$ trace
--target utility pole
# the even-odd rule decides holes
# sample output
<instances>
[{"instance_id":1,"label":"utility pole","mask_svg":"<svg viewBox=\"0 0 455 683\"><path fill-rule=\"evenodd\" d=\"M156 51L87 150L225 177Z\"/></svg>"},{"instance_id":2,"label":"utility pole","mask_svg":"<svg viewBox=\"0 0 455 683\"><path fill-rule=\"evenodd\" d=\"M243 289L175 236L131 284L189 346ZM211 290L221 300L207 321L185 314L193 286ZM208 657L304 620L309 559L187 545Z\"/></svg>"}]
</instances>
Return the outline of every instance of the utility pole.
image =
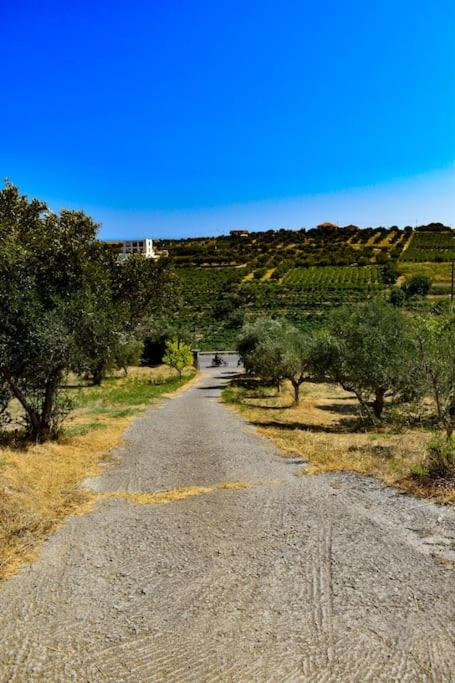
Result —
<instances>
[{"instance_id":1,"label":"utility pole","mask_svg":"<svg viewBox=\"0 0 455 683\"><path fill-rule=\"evenodd\" d=\"M454 297L454 291L455 271L455 260L452 260L451 267L451 301L453 305Z\"/></svg>"}]
</instances>

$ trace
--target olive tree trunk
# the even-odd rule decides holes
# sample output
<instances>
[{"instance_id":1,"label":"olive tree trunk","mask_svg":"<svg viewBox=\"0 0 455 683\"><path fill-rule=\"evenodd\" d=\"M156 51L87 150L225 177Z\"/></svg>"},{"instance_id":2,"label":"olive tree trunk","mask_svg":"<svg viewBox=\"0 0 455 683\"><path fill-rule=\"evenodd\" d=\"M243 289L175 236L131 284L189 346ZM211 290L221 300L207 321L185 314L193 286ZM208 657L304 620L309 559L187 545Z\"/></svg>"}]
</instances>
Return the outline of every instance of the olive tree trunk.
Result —
<instances>
[{"instance_id":1,"label":"olive tree trunk","mask_svg":"<svg viewBox=\"0 0 455 683\"><path fill-rule=\"evenodd\" d=\"M380 387L375 389L375 398L372 404L373 411L374 415L377 419L381 418L384 408L385 400L385 396L386 390Z\"/></svg>"},{"instance_id":2,"label":"olive tree trunk","mask_svg":"<svg viewBox=\"0 0 455 683\"><path fill-rule=\"evenodd\" d=\"M294 398L294 403L296 406L299 405L300 401L300 390L303 380L299 378L300 379L291 378L290 380L293 388Z\"/></svg>"},{"instance_id":3,"label":"olive tree trunk","mask_svg":"<svg viewBox=\"0 0 455 683\"><path fill-rule=\"evenodd\" d=\"M6 368L0 368L0 373L6 381L13 395L20 403L26 415L28 424L27 435L29 438L37 442L44 442L55 436L53 429L53 422L56 396L62 373L61 369L54 370L48 378L46 382L43 399L41 404L38 409L28 398L16 382L10 371Z\"/></svg>"}]
</instances>

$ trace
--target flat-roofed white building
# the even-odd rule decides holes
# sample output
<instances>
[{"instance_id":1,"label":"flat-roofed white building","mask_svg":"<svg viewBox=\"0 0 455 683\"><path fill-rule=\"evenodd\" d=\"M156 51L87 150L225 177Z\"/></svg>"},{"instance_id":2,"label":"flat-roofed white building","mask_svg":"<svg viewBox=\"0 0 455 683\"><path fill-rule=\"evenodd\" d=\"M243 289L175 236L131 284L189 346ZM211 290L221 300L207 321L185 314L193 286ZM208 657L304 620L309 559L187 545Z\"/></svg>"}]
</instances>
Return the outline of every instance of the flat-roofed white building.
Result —
<instances>
[{"instance_id":1,"label":"flat-roofed white building","mask_svg":"<svg viewBox=\"0 0 455 683\"><path fill-rule=\"evenodd\" d=\"M153 248L153 240L148 238L144 239L126 240L114 240L106 241L106 243L118 253L121 258L125 258L133 254L142 254L147 258L158 259L162 256L168 256L168 251L158 251Z\"/></svg>"},{"instance_id":2,"label":"flat-roofed white building","mask_svg":"<svg viewBox=\"0 0 455 683\"><path fill-rule=\"evenodd\" d=\"M153 246L153 240L146 238L147 239L130 240L126 240L122 242L122 248L121 253L122 255L137 254L142 254L148 258L159 258L155 252Z\"/></svg>"}]
</instances>

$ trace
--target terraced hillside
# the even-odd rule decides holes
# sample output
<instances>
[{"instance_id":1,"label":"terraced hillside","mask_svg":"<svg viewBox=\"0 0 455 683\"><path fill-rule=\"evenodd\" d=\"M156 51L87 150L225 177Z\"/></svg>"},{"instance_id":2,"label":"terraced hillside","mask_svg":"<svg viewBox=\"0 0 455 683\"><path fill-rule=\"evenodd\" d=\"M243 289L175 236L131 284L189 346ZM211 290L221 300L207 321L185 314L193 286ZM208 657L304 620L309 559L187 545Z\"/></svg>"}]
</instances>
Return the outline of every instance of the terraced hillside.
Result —
<instances>
[{"instance_id":1,"label":"terraced hillside","mask_svg":"<svg viewBox=\"0 0 455 683\"><path fill-rule=\"evenodd\" d=\"M281 267L284 261L288 267L304 267L312 265L350 265L359 261L363 263L381 263L390 258L398 258L412 233L411 227L401 230L395 226L391 228L373 228L361 229L352 225L341 228L331 224L325 224L316 228L295 230L282 229L251 233L241 237L226 235L217 237L193 238L178 240L161 240L158 248L167 249L172 255L176 264L180 266L235 266L246 265L250 271L266 267L271 268Z\"/></svg>"},{"instance_id":2,"label":"terraced hillside","mask_svg":"<svg viewBox=\"0 0 455 683\"><path fill-rule=\"evenodd\" d=\"M448 298L451 285L451 259L455 259L455 231L441 223L415 228L369 228L360 230L355 226L338 227L330 224L309 230L279 230L248 234L242 237L228 236L162 241L159 246L169 250L182 286L183 305L180 310L180 321L191 334L193 343L201 348L231 348L243 322L263 314L286 317L299 326L318 324L332 307L347 303L352 304L379 295L387 296L396 279L399 284L416 274L424 274L432 278L431 304L435 299Z\"/></svg>"},{"instance_id":3,"label":"terraced hillside","mask_svg":"<svg viewBox=\"0 0 455 683\"><path fill-rule=\"evenodd\" d=\"M412 235L409 245L400 256L403 261L419 262L423 261L438 262L447 262L455 259L455 234L453 230L448 230L444 231L433 232L421 231L415 231Z\"/></svg>"}]
</instances>

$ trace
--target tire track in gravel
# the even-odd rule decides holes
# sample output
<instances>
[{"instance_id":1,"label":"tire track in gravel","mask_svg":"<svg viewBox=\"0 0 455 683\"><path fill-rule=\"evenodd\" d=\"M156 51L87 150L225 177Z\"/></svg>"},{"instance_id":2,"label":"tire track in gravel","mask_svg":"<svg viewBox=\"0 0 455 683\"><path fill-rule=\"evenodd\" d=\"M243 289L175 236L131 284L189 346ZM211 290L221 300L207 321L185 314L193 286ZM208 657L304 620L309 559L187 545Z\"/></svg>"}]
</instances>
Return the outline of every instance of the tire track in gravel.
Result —
<instances>
[{"instance_id":1,"label":"tire track in gravel","mask_svg":"<svg viewBox=\"0 0 455 683\"><path fill-rule=\"evenodd\" d=\"M136 683L170 681L174 683L338 681L452 681L455 668L453 571L431 557L435 545L438 553L449 552L451 539L455 537L455 511L400 495L366 477L346 474L294 477L299 465L292 465L237 414L219 405L219 389L229 378L220 371L205 374L200 382L132 423L116 464L90 483L100 496L94 511L72 519L47 542L38 561L4 584L0 597L0 681L19 683L42 682Z\"/></svg>"}]
</instances>

